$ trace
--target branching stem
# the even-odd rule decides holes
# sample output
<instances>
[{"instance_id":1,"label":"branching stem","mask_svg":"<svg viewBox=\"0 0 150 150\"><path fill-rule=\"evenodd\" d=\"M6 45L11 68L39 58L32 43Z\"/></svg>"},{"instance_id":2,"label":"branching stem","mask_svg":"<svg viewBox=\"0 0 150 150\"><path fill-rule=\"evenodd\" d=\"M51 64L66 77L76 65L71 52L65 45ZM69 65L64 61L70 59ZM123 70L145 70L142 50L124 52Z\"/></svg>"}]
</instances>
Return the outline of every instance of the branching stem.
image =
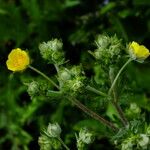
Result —
<instances>
[{"instance_id":1,"label":"branching stem","mask_svg":"<svg viewBox=\"0 0 150 150\"><path fill-rule=\"evenodd\" d=\"M121 68L114 79L113 75L114 77L113 73L110 73L110 79L112 83L108 93L108 96L111 96L112 91L113 93L113 97L114 97L112 101L112 103L115 107L117 111L124 126L126 126L128 123L128 121L125 116L120 106L117 102L118 102L116 88L115 87L118 79L120 75L124 69L133 59L129 58L127 61Z\"/></svg>"},{"instance_id":2,"label":"branching stem","mask_svg":"<svg viewBox=\"0 0 150 150\"><path fill-rule=\"evenodd\" d=\"M90 116L96 120L98 120L100 122L104 124L110 128L115 131L119 129L113 125L114 124L110 122L105 119L99 115L88 108L79 101L76 99L71 97L67 97L67 99L77 106L77 107ZM43 73L37 69L31 66L28 67L42 76L52 84L58 89L60 90L59 86L54 82L47 76ZM101 95L106 96L104 93L100 92ZM95 88L94 92L95 91L97 92ZM94 89L92 88L91 88L92 90Z\"/></svg>"}]
</instances>

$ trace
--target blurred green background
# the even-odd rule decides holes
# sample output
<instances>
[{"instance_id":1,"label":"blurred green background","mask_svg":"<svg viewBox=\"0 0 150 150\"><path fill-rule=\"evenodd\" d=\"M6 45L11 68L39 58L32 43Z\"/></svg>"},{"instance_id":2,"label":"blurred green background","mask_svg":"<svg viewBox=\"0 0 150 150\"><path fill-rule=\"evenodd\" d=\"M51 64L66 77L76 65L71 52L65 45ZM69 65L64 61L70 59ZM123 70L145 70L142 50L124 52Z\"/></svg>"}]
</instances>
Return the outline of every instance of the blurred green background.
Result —
<instances>
[{"instance_id":1,"label":"blurred green background","mask_svg":"<svg viewBox=\"0 0 150 150\"><path fill-rule=\"evenodd\" d=\"M5 63L9 52L14 48L19 47L26 50L27 49L32 59L32 65L36 67L45 73L51 76L55 74L55 70L51 65L47 65L41 58L38 48L40 42L51 40L53 38L62 39L66 56L72 65L82 62L87 70L87 74L92 72L88 71L91 62L88 61L89 54L87 54L87 50L92 50L94 47L94 40L96 35L106 33L109 35L116 35L123 40L124 44L134 40L143 44L150 49L150 0L67 0L0 0L0 73L0 149L5 150L21 150L26 149L35 150L39 150L38 139L41 129L51 121L56 121L61 124L64 134L63 138L68 145L73 148L75 144L74 132L81 126L85 124L90 126L94 124L95 128L100 130L100 132L104 134L106 130L104 126L97 127L97 122L88 121L90 118L83 113L79 116L80 111L76 108L65 102L60 102L39 97L39 100L30 100L30 98L26 91L27 87L23 83L40 78L37 74L27 70L23 73L13 73L7 70ZM141 70L141 64L136 63L128 68L130 81L134 81L130 87L134 87L137 92L142 92L149 96L150 96L150 79L149 60L147 60ZM100 149L107 150L113 149L109 141L104 138L98 138L91 147L93 149ZM147 106L149 100L145 100L141 105L141 101L139 105L148 111L150 110L150 106ZM74 115L74 119L70 119L70 115ZM84 121L79 121L84 119Z\"/></svg>"}]
</instances>

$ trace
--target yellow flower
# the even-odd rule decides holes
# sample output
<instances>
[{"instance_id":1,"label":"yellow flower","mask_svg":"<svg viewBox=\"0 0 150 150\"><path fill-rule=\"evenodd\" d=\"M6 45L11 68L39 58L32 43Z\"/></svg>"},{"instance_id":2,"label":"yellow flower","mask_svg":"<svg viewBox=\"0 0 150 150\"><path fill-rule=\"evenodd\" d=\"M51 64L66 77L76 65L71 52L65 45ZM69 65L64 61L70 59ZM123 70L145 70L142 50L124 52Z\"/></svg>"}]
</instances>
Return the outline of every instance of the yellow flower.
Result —
<instances>
[{"instance_id":1,"label":"yellow flower","mask_svg":"<svg viewBox=\"0 0 150 150\"><path fill-rule=\"evenodd\" d=\"M6 63L8 69L12 71L21 71L25 69L26 69L30 62L30 59L28 53L26 51L19 49L21 48L15 48L17 49L13 49L8 56L8 59Z\"/></svg>"},{"instance_id":2,"label":"yellow flower","mask_svg":"<svg viewBox=\"0 0 150 150\"><path fill-rule=\"evenodd\" d=\"M139 45L139 44L133 41L129 46L129 52L132 58L137 60L140 61L144 61L150 54L149 50L143 45Z\"/></svg>"}]
</instances>

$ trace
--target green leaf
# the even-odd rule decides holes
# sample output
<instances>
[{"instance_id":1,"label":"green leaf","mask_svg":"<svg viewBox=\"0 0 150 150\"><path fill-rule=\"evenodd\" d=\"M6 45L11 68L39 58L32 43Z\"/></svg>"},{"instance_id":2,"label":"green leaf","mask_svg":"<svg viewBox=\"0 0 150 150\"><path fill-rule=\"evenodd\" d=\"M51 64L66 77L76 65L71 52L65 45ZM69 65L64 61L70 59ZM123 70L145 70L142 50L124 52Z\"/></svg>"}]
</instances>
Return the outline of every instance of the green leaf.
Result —
<instances>
[{"instance_id":1,"label":"green leaf","mask_svg":"<svg viewBox=\"0 0 150 150\"><path fill-rule=\"evenodd\" d=\"M115 108L110 101L107 108L106 114L111 120L115 121L115 117L119 118L118 112L117 112Z\"/></svg>"},{"instance_id":2,"label":"green leaf","mask_svg":"<svg viewBox=\"0 0 150 150\"><path fill-rule=\"evenodd\" d=\"M105 132L106 128L104 125L99 122L95 120L89 119L87 119L85 120L80 121L76 124L75 124L73 128L74 130L78 130L78 132L81 128L86 127L90 129L91 129L96 132L96 131L101 133Z\"/></svg>"},{"instance_id":3,"label":"green leaf","mask_svg":"<svg viewBox=\"0 0 150 150\"><path fill-rule=\"evenodd\" d=\"M101 15L103 15L108 12L112 10L116 7L116 3L114 2L109 2L108 4L103 7L102 8L100 12Z\"/></svg>"}]
</instances>

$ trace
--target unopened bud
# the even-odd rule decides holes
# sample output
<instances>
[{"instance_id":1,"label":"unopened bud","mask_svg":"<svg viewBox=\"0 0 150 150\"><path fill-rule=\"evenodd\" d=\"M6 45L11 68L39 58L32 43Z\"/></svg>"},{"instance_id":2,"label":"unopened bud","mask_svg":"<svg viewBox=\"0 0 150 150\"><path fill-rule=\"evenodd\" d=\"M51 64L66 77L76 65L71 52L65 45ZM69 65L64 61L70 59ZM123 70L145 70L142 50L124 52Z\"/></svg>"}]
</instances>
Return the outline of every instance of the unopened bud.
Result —
<instances>
[{"instance_id":1,"label":"unopened bud","mask_svg":"<svg viewBox=\"0 0 150 150\"><path fill-rule=\"evenodd\" d=\"M64 61L64 54L62 50L63 43L59 40L57 39L52 40L47 42L48 43L44 42L39 45L40 52L43 58L44 59L49 61L49 63L62 64Z\"/></svg>"},{"instance_id":2,"label":"unopened bud","mask_svg":"<svg viewBox=\"0 0 150 150\"><path fill-rule=\"evenodd\" d=\"M89 129L84 128L80 130L79 134L79 138L83 143L88 144L92 143L94 140L94 138L93 133L88 130Z\"/></svg>"},{"instance_id":3,"label":"unopened bud","mask_svg":"<svg viewBox=\"0 0 150 150\"><path fill-rule=\"evenodd\" d=\"M149 137L145 134L140 134L140 138L138 142L138 143L143 149L147 149L147 147L149 143Z\"/></svg>"},{"instance_id":4,"label":"unopened bud","mask_svg":"<svg viewBox=\"0 0 150 150\"><path fill-rule=\"evenodd\" d=\"M47 134L48 133L50 137L59 137L61 133L61 129L58 123L53 124L49 123L47 130Z\"/></svg>"},{"instance_id":5,"label":"unopened bud","mask_svg":"<svg viewBox=\"0 0 150 150\"><path fill-rule=\"evenodd\" d=\"M35 81L32 81L28 86L28 90L27 88L28 93L31 97L35 96L39 94L39 83Z\"/></svg>"}]
</instances>

